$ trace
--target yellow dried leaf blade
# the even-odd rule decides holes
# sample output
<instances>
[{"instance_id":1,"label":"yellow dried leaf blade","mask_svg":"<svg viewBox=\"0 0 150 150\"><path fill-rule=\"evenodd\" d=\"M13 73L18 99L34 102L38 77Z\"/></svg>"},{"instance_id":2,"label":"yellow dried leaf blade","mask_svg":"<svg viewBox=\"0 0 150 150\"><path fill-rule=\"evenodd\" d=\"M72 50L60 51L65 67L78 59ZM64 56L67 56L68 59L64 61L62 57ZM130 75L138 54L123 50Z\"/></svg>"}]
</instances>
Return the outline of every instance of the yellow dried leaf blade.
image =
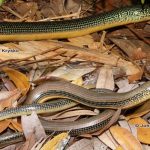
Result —
<instances>
[{"instance_id":1,"label":"yellow dried leaf blade","mask_svg":"<svg viewBox=\"0 0 150 150\"><path fill-rule=\"evenodd\" d=\"M22 132L23 132L21 124L15 121L11 120L11 123L12 125L17 131Z\"/></svg>"},{"instance_id":2,"label":"yellow dried leaf blade","mask_svg":"<svg viewBox=\"0 0 150 150\"><path fill-rule=\"evenodd\" d=\"M124 150L120 145L114 150Z\"/></svg>"},{"instance_id":3,"label":"yellow dried leaf blade","mask_svg":"<svg viewBox=\"0 0 150 150\"><path fill-rule=\"evenodd\" d=\"M67 39L70 41L69 44L80 47L83 47L85 45L89 45L94 43L94 40L92 36L90 35L86 35L84 36L72 38Z\"/></svg>"},{"instance_id":4,"label":"yellow dried leaf blade","mask_svg":"<svg viewBox=\"0 0 150 150\"><path fill-rule=\"evenodd\" d=\"M62 133L56 136L45 144L41 149L42 150L55 150L55 148L59 142L60 142L64 139L68 137L68 133Z\"/></svg>"},{"instance_id":5,"label":"yellow dried leaf blade","mask_svg":"<svg viewBox=\"0 0 150 150\"><path fill-rule=\"evenodd\" d=\"M133 113L128 115L126 118L128 120L132 118L139 117L144 115L150 111L150 100L147 101Z\"/></svg>"},{"instance_id":6,"label":"yellow dried leaf blade","mask_svg":"<svg viewBox=\"0 0 150 150\"><path fill-rule=\"evenodd\" d=\"M139 128L137 129L137 133L139 141L146 144L150 144L150 128L149 127L147 128Z\"/></svg>"},{"instance_id":7,"label":"yellow dried leaf blade","mask_svg":"<svg viewBox=\"0 0 150 150\"><path fill-rule=\"evenodd\" d=\"M15 131L17 131L15 127L10 123L8 127L12 130Z\"/></svg>"},{"instance_id":8,"label":"yellow dried leaf blade","mask_svg":"<svg viewBox=\"0 0 150 150\"><path fill-rule=\"evenodd\" d=\"M128 123L136 125L138 124L139 125L143 125L141 124L145 125L148 124L145 120L139 117L138 118L130 119L128 122Z\"/></svg>"},{"instance_id":9,"label":"yellow dried leaf blade","mask_svg":"<svg viewBox=\"0 0 150 150\"><path fill-rule=\"evenodd\" d=\"M0 133L4 131L9 125L11 121L12 120L7 119L9 120L6 120L0 121Z\"/></svg>"},{"instance_id":10,"label":"yellow dried leaf blade","mask_svg":"<svg viewBox=\"0 0 150 150\"><path fill-rule=\"evenodd\" d=\"M147 144L150 144L150 128L148 123L143 119L139 117L137 118L135 118L128 121L131 125L132 124L136 125L137 129L137 136L140 142Z\"/></svg>"},{"instance_id":11,"label":"yellow dried leaf blade","mask_svg":"<svg viewBox=\"0 0 150 150\"><path fill-rule=\"evenodd\" d=\"M81 77L73 81L72 82L72 83L78 85L78 86L82 86L83 85L83 81L82 77Z\"/></svg>"},{"instance_id":12,"label":"yellow dried leaf blade","mask_svg":"<svg viewBox=\"0 0 150 150\"><path fill-rule=\"evenodd\" d=\"M131 134L131 132L124 128L117 126L112 126L110 129L111 132L113 136L116 140L122 147L124 150L142 150L142 147L138 140Z\"/></svg>"},{"instance_id":13,"label":"yellow dried leaf blade","mask_svg":"<svg viewBox=\"0 0 150 150\"><path fill-rule=\"evenodd\" d=\"M14 83L19 90L21 90L22 94L25 95L29 89L30 87L29 81L26 75L18 71L7 67L3 67L2 69L6 74L7 72L7 74L9 77Z\"/></svg>"}]
</instances>

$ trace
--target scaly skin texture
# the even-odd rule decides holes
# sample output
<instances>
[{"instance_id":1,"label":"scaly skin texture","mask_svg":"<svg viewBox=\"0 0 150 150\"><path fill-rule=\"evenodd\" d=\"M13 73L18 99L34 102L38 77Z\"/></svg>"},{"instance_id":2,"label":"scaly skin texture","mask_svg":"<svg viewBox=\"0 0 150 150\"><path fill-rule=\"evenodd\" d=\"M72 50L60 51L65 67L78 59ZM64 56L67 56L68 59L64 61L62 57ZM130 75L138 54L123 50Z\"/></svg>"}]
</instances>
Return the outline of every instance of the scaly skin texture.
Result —
<instances>
[{"instance_id":1,"label":"scaly skin texture","mask_svg":"<svg viewBox=\"0 0 150 150\"><path fill-rule=\"evenodd\" d=\"M111 11L111 12L104 13L97 15L94 16L77 19L61 21L49 22L1 22L0 25L0 41L14 41L31 40L52 39L56 39L67 38L85 35L90 33L115 27L132 23L140 22L150 20L150 7L146 5L143 9L141 5L137 6L134 6L126 7Z\"/></svg>"},{"instance_id":2,"label":"scaly skin texture","mask_svg":"<svg viewBox=\"0 0 150 150\"><path fill-rule=\"evenodd\" d=\"M91 117L86 119L82 119L78 121L72 122L63 122L49 121L41 120L41 122L46 132L46 134L50 135L53 134L58 134L62 132L70 132L68 133L72 136L76 136L79 135L93 132L101 129L107 125L111 119L115 112L114 110L105 110L105 111L96 116ZM5 146L19 142L24 140L25 139L23 133L19 132L18 132L7 135L1 136L0 137L0 148L4 147Z\"/></svg>"},{"instance_id":3,"label":"scaly skin texture","mask_svg":"<svg viewBox=\"0 0 150 150\"><path fill-rule=\"evenodd\" d=\"M103 108L107 108L107 107L115 109L120 108L124 109L125 108L130 108L138 105L150 98L150 81L149 81L137 88L129 92L123 93L115 93L111 92L107 93L103 89L104 93L88 90L65 81L47 81L34 89L28 96L27 101L31 101L30 100L39 102L47 100L55 97L64 97L70 99L63 99L48 103L38 104L34 103L30 105L20 106L22 107L8 109L0 112L0 120L13 117L20 116L23 114L31 114L32 110L38 113L54 112L68 108L77 104L76 102L92 107ZM115 111L110 109L111 110L106 110L101 114L97 116L92 117L86 120L81 120L77 122L69 123L48 122L42 121L42 123L47 133L51 133L53 132L58 133L70 130L70 135L74 136L87 133L93 132L98 130L106 126L114 114ZM23 133L18 133L13 135L6 137L5 136L0 138L0 146L9 143L6 141L10 141L13 143L19 141L23 139Z\"/></svg>"},{"instance_id":4,"label":"scaly skin texture","mask_svg":"<svg viewBox=\"0 0 150 150\"><path fill-rule=\"evenodd\" d=\"M98 93L95 91L88 90L84 88L70 83L65 81L48 81L44 83L35 88L29 95L27 99L27 102L44 102L51 99L56 98L62 98L56 101L40 104L33 103L33 104L21 106L22 107L11 108L0 112L0 120L2 120L6 119L23 115L27 115L32 113L32 111L34 111L38 114L48 113L52 113L56 112L61 111L74 106L80 103L87 106L95 108L100 108L121 109L128 109L133 107L139 105L149 99L150 99L150 81L149 81L137 88L129 92L123 93L113 93L115 92L107 93Z\"/></svg>"},{"instance_id":5,"label":"scaly skin texture","mask_svg":"<svg viewBox=\"0 0 150 150\"><path fill-rule=\"evenodd\" d=\"M29 95L27 99L27 101L43 101L43 102L49 99L56 98L66 98L71 99L71 100L82 104L90 107L99 108L124 109L130 108L136 106L149 99L150 97L150 81L148 81L139 87L129 92L123 93L98 93L94 91L88 90L84 88L70 83L71 82L61 81L48 81L44 83L35 88Z\"/></svg>"}]
</instances>

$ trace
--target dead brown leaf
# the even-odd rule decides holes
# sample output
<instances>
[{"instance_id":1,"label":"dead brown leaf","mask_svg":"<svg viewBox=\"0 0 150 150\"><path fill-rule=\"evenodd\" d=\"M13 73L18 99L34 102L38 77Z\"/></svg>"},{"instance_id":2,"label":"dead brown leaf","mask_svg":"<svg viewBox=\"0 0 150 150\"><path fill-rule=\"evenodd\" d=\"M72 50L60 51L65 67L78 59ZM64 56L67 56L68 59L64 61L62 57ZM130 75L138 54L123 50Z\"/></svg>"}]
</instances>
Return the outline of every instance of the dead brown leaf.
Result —
<instances>
[{"instance_id":1,"label":"dead brown leaf","mask_svg":"<svg viewBox=\"0 0 150 150\"><path fill-rule=\"evenodd\" d=\"M123 149L128 150L142 150L142 146L138 140L133 136L131 132L130 132L126 129L118 126L114 126L110 128L110 130L113 136L116 140L123 148Z\"/></svg>"},{"instance_id":2,"label":"dead brown leaf","mask_svg":"<svg viewBox=\"0 0 150 150\"><path fill-rule=\"evenodd\" d=\"M20 150L31 150L31 149L36 141L35 138L35 136L32 132L28 137L25 142L19 149Z\"/></svg>"},{"instance_id":3,"label":"dead brown leaf","mask_svg":"<svg viewBox=\"0 0 150 150\"><path fill-rule=\"evenodd\" d=\"M6 128L7 130L7 128L11 122L11 120L9 119L1 121L0 122L0 133L2 133Z\"/></svg>"},{"instance_id":4,"label":"dead brown leaf","mask_svg":"<svg viewBox=\"0 0 150 150\"><path fill-rule=\"evenodd\" d=\"M118 65L116 66L123 68L125 70L127 77L128 75L128 79L130 82L134 82L133 81L141 79L143 72L141 68L139 66L132 63L128 61L122 60L124 59L119 59L118 61Z\"/></svg>"},{"instance_id":5,"label":"dead brown leaf","mask_svg":"<svg viewBox=\"0 0 150 150\"><path fill-rule=\"evenodd\" d=\"M11 91L2 92L1 94L2 94L6 93L11 95L6 95L10 97L4 99L0 101L0 110L4 110L2 109L9 107L7 108L12 107L12 103L13 104L18 100L21 95L21 92L20 91L16 89L17 90Z\"/></svg>"},{"instance_id":6,"label":"dead brown leaf","mask_svg":"<svg viewBox=\"0 0 150 150\"><path fill-rule=\"evenodd\" d=\"M35 143L31 149L32 150L40 150L44 144L50 137L46 137L48 138L42 139L40 140Z\"/></svg>"},{"instance_id":7,"label":"dead brown leaf","mask_svg":"<svg viewBox=\"0 0 150 150\"><path fill-rule=\"evenodd\" d=\"M137 128L137 136L140 142L147 144L150 144L150 128L148 123L143 119L139 117L138 118L130 119L128 122L131 124L135 125Z\"/></svg>"},{"instance_id":8,"label":"dead brown leaf","mask_svg":"<svg viewBox=\"0 0 150 150\"><path fill-rule=\"evenodd\" d=\"M70 81L78 79L84 75L93 71L94 70L96 69L94 67L86 66L81 67L81 66L72 67L66 66L62 66L58 68L52 72L51 72L46 75L48 77L50 76L62 78Z\"/></svg>"},{"instance_id":9,"label":"dead brown leaf","mask_svg":"<svg viewBox=\"0 0 150 150\"><path fill-rule=\"evenodd\" d=\"M2 69L6 74L7 72L7 74L12 81L13 81L17 88L21 91L23 95L27 95L26 94L28 91L30 87L30 85L28 79L26 75L18 71L7 67L3 67Z\"/></svg>"},{"instance_id":10,"label":"dead brown leaf","mask_svg":"<svg viewBox=\"0 0 150 150\"><path fill-rule=\"evenodd\" d=\"M124 150L120 145L114 150Z\"/></svg>"},{"instance_id":11,"label":"dead brown leaf","mask_svg":"<svg viewBox=\"0 0 150 150\"><path fill-rule=\"evenodd\" d=\"M9 127L16 130L20 132L23 132L21 124L13 120L11 120L11 125L10 123Z\"/></svg>"},{"instance_id":12,"label":"dead brown leaf","mask_svg":"<svg viewBox=\"0 0 150 150\"><path fill-rule=\"evenodd\" d=\"M4 84L4 86L9 90L7 91L12 91L16 89L15 85L11 82L13 81L10 81L10 80L6 78L2 78L2 80Z\"/></svg>"},{"instance_id":13,"label":"dead brown leaf","mask_svg":"<svg viewBox=\"0 0 150 150\"><path fill-rule=\"evenodd\" d=\"M16 89L12 91L0 91L0 101L4 100L9 98L18 92L18 90Z\"/></svg>"},{"instance_id":14,"label":"dead brown leaf","mask_svg":"<svg viewBox=\"0 0 150 150\"><path fill-rule=\"evenodd\" d=\"M86 45L87 46L95 42L94 41L94 40L92 36L90 35L86 35L84 36L72 38L67 39L70 41L69 44L72 45L80 47L82 47Z\"/></svg>"},{"instance_id":15,"label":"dead brown leaf","mask_svg":"<svg viewBox=\"0 0 150 150\"><path fill-rule=\"evenodd\" d=\"M137 66L132 63L121 58L119 56L110 54L111 55L106 54L102 54L96 51L84 48L81 48L67 44L62 42L54 41L31 41L27 42L20 42L19 45L19 49L20 47L22 51L20 51L16 54L10 57L10 53L7 57L7 54L3 53L3 56L1 56L1 59L9 59L26 58L26 57L35 55L35 53L39 53L39 51L45 51L45 50L53 48L57 46L61 46L64 47L54 51L52 51L50 52L45 55L40 55L40 58L44 58L44 60L47 56L50 60L51 59L63 53L63 54L69 51L69 52L75 54L77 59L78 58L85 60L90 61L107 64L108 65L116 66L120 67L125 70L127 76L128 75L139 75L135 77L139 79L141 78L141 77L139 73L141 73L141 71ZM38 57L35 58L39 58L39 55Z\"/></svg>"},{"instance_id":16,"label":"dead brown leaf","mask_svg":"<svg viewBox=\"0 0 150 150\"><path fill-rule=\"evenodd\" d=\"M39 120L37 115L34 111L30 116L25 116L24 114L21 118L21 122L24 134L26 138L26 139L31 136L31 134L35 133L33 134L35 134L36 141L40 140L43 136L44 139L46 136L45 130L44 129L42 125L41 124L40 120Z\"/></svg>"},{"instance_id":17,"label":"dead brown leaf","mask_svg":"<svg viewBox=\"0 0 150 150\"><path fill-rule=\"evenodd\" d=\"M75 13L81 10L81 7L80 9L82 2L81 0L66 0L64 6L65 6L65 10L69 13L67 14Z\"/></svg>"},{"instance_id":18,"label":"dead brown leaf","mask_svg":"<svg viewBox=\"0 0 150 150\"><path fill-rule=\"evenodd\" d=\"M101 141L97 138L95 137L92 138L93 144L93 149L96 150L108 150L108 147Z\"/></svg>"},{"instance_id":19,"label":"dead brown leaf","mask_svg":"<svg viewBox=\"0 0 150 150\"><path fill-rule=\"evenodd\" d=\"M65 149L64 148L68 142L70 138L71 137L67 134L69 133L62 133L56 136L52 139L50 140L45 144L43 146L41 149L42 150L51 150L49 149L54 150L59 149L57 150L61 149Z\"/></svg>"},{"instance_id":20,"label":"dead brown leaf","mask_svg":"<svg viewBox=\"0 0 150 150\"><path fill-rule=\"evenodd\" d=\"M131 130L130 126L126 120L119 120L118 123L121 127L125 128L130 131Z\"/></svg>"},{"instance_id":21,"label":"dead brown leaf","mask_svg":"<svg viewBox=\"0 0 150 150\"><path fill-rule=\"evenodd\" d=\"M17 3L17 5L15 5L15 8L18 13L22 16L27 16L31 19L34 17L38 8L37 3L33 2L25 2L27 3L23 2L21 3Z\"/></svg>"},{"instance_id":22,"label":"dead brown leaf","mask_svg":"<svg viewBox=\"0 0 150 150\"><path fill-rule=\"evenodd\" d=\"M117 82L116 83L119 88L117 92L120 93L128 92L138 87L138 84L134 84L130 83L129 82L126 78L125 80L121 80Z\"/></svg>"},{"instance_id":23,"label":"dead brown leaf","mask_svg":"<svg viewBox=\"0 0 150 150\"><path fill-rule=\"evenodd\" d=\"M118 143L113 139L112 135L111 135L109 130L107 130L107 131L97 137L103 142L103 143L109 147L109 148L114 149L117 147L118 147Z\"/></svg>"},{"instance_id":24,"label":"dead brown leaf","mask_svg":"<svg viewBox=\"0 0 150 150\"><path fill-rule=\"evenodd\" d=\"M142 59L146 57L146 53L141 50L143 49L141 49L139 44L137 43L139 43L136 39L136 43L133 42L133 40L121 39L111 38L111 40L123 50L130 58L134 60L135 59Z\"/></svg>"},{"instance_id":25,"label":"dead brown leaf","mask_svg":"<svg viewBox=\"0 0 150 150\"><path fill-rule=\"evenodd\" d=\"M67 150L89 150L93 149L93 144L91 140L87 139L82 139L78 141L71 145Z\"/></svg>"},{"instance_id":26,"label":"dead brown leaf","mask_svg":"<svg viewBox=\"0 0 150 150\"><path fill-rule=\"evenodd\" d=\"M141 71L135 74L131 75L128 76L128 79L131 84L133 81L140 80L143 74L143 70L141 68Z\"/></svg>"},{"instance_id":27,"label":"dead brown leaf","mask_svg":"<svg viewBox=\"0 0 150 150\"><path fill-rule=\"evenodd\" d=\"M12 145L8 146L2 149L3 150L16 150L16 145Z\"/></svg>"},{"instance_id":28,"label":"dead brown leaf","mask_svg":"<svg viewBox=\"0 0 150 150\"><path fill-rule=\"evenodd\" d=\"M96 88L100 88L109 89L113 91L114 89L114 82L112 68L109 66L105 66L101 68L100 69L100 70L96 85Z\"/></svg>"}]
</instances>

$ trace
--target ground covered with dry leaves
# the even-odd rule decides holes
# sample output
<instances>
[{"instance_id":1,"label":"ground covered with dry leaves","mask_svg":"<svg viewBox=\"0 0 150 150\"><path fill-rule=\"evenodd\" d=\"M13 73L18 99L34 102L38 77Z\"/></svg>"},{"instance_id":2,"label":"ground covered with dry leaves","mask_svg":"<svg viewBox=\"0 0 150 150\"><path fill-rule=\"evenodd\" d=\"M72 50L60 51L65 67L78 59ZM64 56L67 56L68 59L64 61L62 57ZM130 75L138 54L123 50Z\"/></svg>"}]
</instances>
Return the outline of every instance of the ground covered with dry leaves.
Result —
<instances>
[{"instance_id":1,"label":"ground covered with dry leaves","mask_svg":"<svg viewBox=\"0 0 150 150\"><path fill-rule=\"evenodd\" d=\"M22 105L29 93L39 84L47 80L62 79L78 85L88 89L95 88L105 88L120 93L129 91L150 80L150 22L144 22L116 28L105 31L94 33L90 35L62 40L27 41L17 42L0 42L0 66L1 70L0 79L0 110L3 111L5 109ZM112 122L103 132L97 130L96 136L91 136L94 134L88 134L74 137L70 137L68 132L55 136L52 134L47 137L38 117L39 115L34 112L28 116L23 116L0 121L0 137L4 134L18 131L24 133L26 141L6 146L4 149L31 150L56 150L60 150L64 148L67 150L122 150L150 150L150 102L149 100L143 104L129 110L117 111ZM132 4L130 0L108 0L104 2L100 0L52 0L48 1L37 0L31 1L15 0L3 4L0 9L0 21L46 21L63 20L89 16L97 13L101 13L124 6ZM96 115L103 110L86 107L79 105L72 108L54 114L42 117L52 120L62 121L69 121L73 123L78 120Z\"/></svg>"}]
</instances>

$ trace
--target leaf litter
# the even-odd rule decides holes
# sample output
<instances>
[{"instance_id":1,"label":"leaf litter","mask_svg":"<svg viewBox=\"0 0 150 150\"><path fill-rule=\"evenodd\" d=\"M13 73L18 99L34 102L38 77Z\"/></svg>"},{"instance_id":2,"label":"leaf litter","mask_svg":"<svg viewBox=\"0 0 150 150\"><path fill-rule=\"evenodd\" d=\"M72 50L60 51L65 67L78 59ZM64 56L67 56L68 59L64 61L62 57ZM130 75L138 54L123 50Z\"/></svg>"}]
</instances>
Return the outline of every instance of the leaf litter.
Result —
<instances>
[{"instance_id":1,"label":"leaf litter","mask_svg":"<svg viewBox=\"0 0 150 150\"><path fill-rule=\"evenodd\" d=\"M37 85L37 81L45 81L51 79L53 80L54 77L61 78L88 89L92 87L109 89L119 93L130 91L150 79L150 69L149 65L150 55L149 50L150 48L148 39L150 36L149 30L150 26L149 22L142 25L140 23L138 29L135 25L123 27L110 31L96 33L86 36L67 39L68 40L56 41L47 40L41 41L24 41L16 43L9 42L0 44L0 49L11 50L16 50L16 53L1 53L0 56L1 78L0 105L0 110L19 106L25 100L29 90L31 91ZM76 106L72 108L52 115L44 116L37 116L34 111L31 116L23 116L21 118L8 119L0 122L1 133L10 129L15 131L24 132L26 139L25 143L21 143L6 147L3 149L10 149L37 150L41 149L45 150L50 149L65 149L70 150L91 149L110 149L121 150L126 149L137 150L142 148L147 150L150 148L148 145L150 140L149 123L145 120L144 115L149 115L149 100L142 105L122 113L112 120L112 122L103 132L99 131L95 133L83 136L70 138L69 133L65 133L55 136L53 134L49 136L46 135L38 117L43 118L48 120L67 121L73 122L82 118L87 118L88 116L97 115L101 110L94 111L94 109L82 106ZM2 5L1 12L6 15L0 17L0 21L46 21L63 20L83 17L92 15L94 13L99 13L110 10L115 9L122 6L131 4L131 1L117 0L117 2L110 0L106 2L80 1L68 0L44 1L39 0L36 2L29 1L29 2L22 1L8 2ZM93 134L97 137L92 137Z\"/></svg>"}]
</instances>

